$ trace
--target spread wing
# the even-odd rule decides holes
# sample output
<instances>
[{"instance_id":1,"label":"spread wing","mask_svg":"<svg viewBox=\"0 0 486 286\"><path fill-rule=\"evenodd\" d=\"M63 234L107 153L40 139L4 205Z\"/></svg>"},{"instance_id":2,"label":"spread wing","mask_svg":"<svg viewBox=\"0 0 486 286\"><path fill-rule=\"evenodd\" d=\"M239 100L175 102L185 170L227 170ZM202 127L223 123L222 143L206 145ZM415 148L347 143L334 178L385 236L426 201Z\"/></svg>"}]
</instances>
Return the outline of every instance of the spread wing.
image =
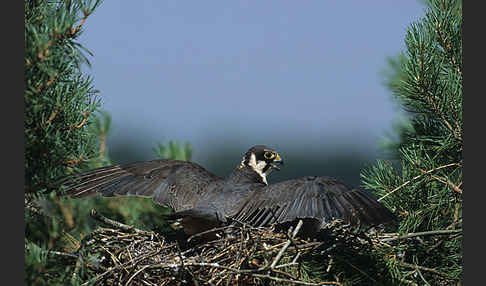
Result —
<instances>
[{"instance_id":1,"label":"spread wing","mask_svg":"<svg viewBox=\"0 0 486 286\"><path fill-rule=\"evenodd\" d=\"M352 188L329 177L304 177L298 179L290 180L266 186L258 190L254 191L252 195L234 217L239 221L243 221L255 226L263 226L273 224L281 224L290 222L300 219L309 219L318 223L317 228L321 229L333 220L339 219L352 225L376 225L390 221L394 218L393 214L376 200L368 191Z\"/></svg>"},{"instance_id":2,"label":"spread wing","mask_svg":"<svg viewBox=\"0 0 486 286\"><path fill-rule=\"evenodd\" d=\"M123 165L116 165L98 168L82 173L72 175L63 179L60 183L68 188L64 191L73 198L79 198L89 196L98 193L106 197L131 195L145 197L152 197L154 202L164 206L168 206L178 211L192 208L198 201L207 195L206 191L208 186L215 181L222 180L199 165L191 162L167 159L160 159L151 161L139 162Z\"/></svg>"}]
</instances>

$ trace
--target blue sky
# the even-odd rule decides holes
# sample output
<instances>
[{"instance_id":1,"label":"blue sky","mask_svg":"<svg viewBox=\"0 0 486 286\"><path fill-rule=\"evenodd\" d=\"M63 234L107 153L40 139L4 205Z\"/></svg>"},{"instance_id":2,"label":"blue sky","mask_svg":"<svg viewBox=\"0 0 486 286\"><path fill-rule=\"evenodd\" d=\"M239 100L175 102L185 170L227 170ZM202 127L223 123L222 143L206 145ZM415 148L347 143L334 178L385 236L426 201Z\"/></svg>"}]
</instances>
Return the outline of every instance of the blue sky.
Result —
<instances>
[{"instance_id":1,"label":"blue sky","mask_svg":"<svg viewBox=\"0 0 486 286\"><path fill-rule=\"evenodd\" d=\"M346 145L359 145L363 148L373 150L377 148L379 138L389 131L399 112L383 84L380 72L386 65L386 58L404 50L404 41L407 25L423 16L424 5L417 1L379 1L104 1L86 23L80 42L95 55L89 59L93 66L85 71L94 77L94 87L99 89L104 109L111 113L114 127L107 143L115 148L114 143L121 140L141 150L140 160L153 158L152 147L158 142L165 143L169 140L188 141L194 146L194 161L205 161L205 151L226 144L238 145L242 153L251 145L266 144L282 149L304 148L308 150L318 150L325 144Z\"/></svg>"}]
</instances>

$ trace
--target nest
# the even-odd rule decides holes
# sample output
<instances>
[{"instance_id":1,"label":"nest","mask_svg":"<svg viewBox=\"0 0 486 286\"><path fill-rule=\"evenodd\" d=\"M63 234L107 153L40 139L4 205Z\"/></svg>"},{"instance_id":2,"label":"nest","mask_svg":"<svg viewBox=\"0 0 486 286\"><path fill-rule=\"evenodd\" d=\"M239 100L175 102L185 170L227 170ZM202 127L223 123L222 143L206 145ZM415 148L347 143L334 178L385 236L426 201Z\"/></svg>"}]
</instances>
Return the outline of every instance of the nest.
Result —
<instances>
[{"instance_id":1,"label":"nest","mask_svg":"<svg viewBox=\"0 0 486 286\"><path fill-rule=\"evenodd\" d=\"M285 232L275 232L272 227L258 228L249 226L245 224L233 225L211 230L210 232L216 232L219 239L182 248L179 242L171 240L155 232L141 230L108 219L92 210L91 216L111 227L99 227L83 239L77 253L77 259L73 278L85 285L242 285L296 284L305 285L342 285L337 274L331 275L333 267L339 267L334 259L336 256L355 258L357 253L369 253L375 244L380 242L376 235L372 237L356 231L345 225L338 223L329 226L318 240L303 239L298 236L302 221ZM317 262L325 275L320 278L334 278L323 280L309 272L308 268L312 266L312 261ZM190 240L195 240L199 237L191 237Z\"/></svg>"}]
</instances>

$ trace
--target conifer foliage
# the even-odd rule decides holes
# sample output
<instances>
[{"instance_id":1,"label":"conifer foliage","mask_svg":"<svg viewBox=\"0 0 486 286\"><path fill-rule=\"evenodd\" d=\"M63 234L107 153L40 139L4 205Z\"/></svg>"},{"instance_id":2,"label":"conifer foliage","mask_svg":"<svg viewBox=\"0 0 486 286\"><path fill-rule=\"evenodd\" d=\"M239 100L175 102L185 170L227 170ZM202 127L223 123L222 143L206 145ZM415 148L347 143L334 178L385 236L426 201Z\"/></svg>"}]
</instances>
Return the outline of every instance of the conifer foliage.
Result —
<instances>
[{"instance_id":1,"label":"conifer foliage","mask_svg":"<svg viewBox=\"0 0 486 286\"><path fill-rule=\"evenodd\" d=\"M427 283L431 285L451 285L462 279L462 197L463 189L462 166L463 132L462 109L463 82L462 47L462 8L461 1L449 0L430 0L424 18L410 25L405 39L406 51L395 63L396 70L395 77L389 78L388 84L394 96L410 115L409 124L401 128L398 142L392 145L398 160L396 164L386 161L378 161L376 165L362 172L364 187L374 191L380 196L380 200L398 214L400 219L399 233L404 237L391 241L390 248L382 248L393 278L419 284Z\"/></svg>"},{"instance_id":2,"label":"conifer foliage","mask_svg":"<svg viewBox=\"0 0 486 286\"><path fill-rule=\"evenodd\" d=\"M397 157L392 162L381 160L362 171L363 186L378 195L381 201L398 215L398 228L388 228L385 234L380 229L372 239L362 239L358 235L346 232L337 233L337 240L327 238L322 240L326 248L311 255L302 255L300 263L284 262L294 269L281 278L242 268L266 279L262 285L297 278L305 285L314 285L327 280L327 285L456 285L462 281L462 164L463 132L462 109L462 6L459 0L429 0L424 18L410 25L405 40L406 50L393 64L394 71L387 81L393 95L409 114L409 124L400 128L398 139L388 146ZM79 201L56 197L54 192L47 196L39 194L69 172L111 164L106 155L105 139L110 126L110 116L105 113L102 120L94 115L100 103L90 78L82 73L81 66L89 63L85 56L88 52L77 41L85 22L101 1L79 0L25 0L25 60L24 64L25 92L25 191L26 195L25 216L25 282L29 285L77 285L86 281L104 281L106 273L130 277L122 285L137 285L136 279L152 279L142 268L128 273L103 243L109 236L99 231L92 231L93 225L87 222L88 212L93 207L129 224L157 225L156 230L163 230L167 222L160 222L156 215L163 211L146 199L126 200L92 198ZM192 151L191 146L170 142L167 146L159 144L153 151L160 157L190 160ZM84 252L86 238L95 239L98 247L111 255L106 257ZM128 237L139 242L136 232L115 237L122 243ZM250 256L240 258L244 262L231 267L250 267L247 262L253 261ZM117 263L116 267L104 269L104 263ZM238 243L238 255L231 257L240 261L239 253L243 251ZM180 250L174 247L174 257L180 258ZM207 281L198 277L189 271L195 281ZM224 257L225 247L216 257ZM288 269L282 266L275 274ZM330 238L336 235L329 230ZM158 269L159 263L150 270ZM221 274L215 271L214 278Z\"/></svg>"},{"instance_id":3,"label":"conifer foliage","mask_svg":"<svg viewBox=\"0 0 486 286\"><path fill-rule=\"evenodd\" d=\"M72 171L87 167L100 159L100 135L90 126L96 119L94 113L99 105L99 100L90 78L82 72L81 66L89 63L86 57L89 52L81 46L77 40L83 30L83 24L101 1L70 1L24 0L25 43L24 50L24 101L25 111L24 115L25 173L25 282L29 285L49 285L64 284L66 271L66 259L73 259L68 256L53 257L47 253L46 248L55 249L65 224L52 208L42 208L43 205L56 205L60 201L40 194L60 177ZM47 264L48 259L56 263Z\"/></svg>"},{"instance_id":4,"label":"conifer foliage","mask_svg":"<svg viewBox=\"0 0 486 286\"><path fill-rule=\"evenodd\" d=\"M65 174L67 170L80 167L98 152L96 135L87 130L87 123L92 120L92 115L98 105L97 91L92 87L92 80L81 72L81 64L89 64L84 53L89 53L76 41L82 31L83 24L99 3L88 1L59 1L31 0L25 2L25 44L24 67L25 89L24 93L25 113L25 132L25 191L30 194L49 187L49 182Z\"/></svg>"}]
</instances>

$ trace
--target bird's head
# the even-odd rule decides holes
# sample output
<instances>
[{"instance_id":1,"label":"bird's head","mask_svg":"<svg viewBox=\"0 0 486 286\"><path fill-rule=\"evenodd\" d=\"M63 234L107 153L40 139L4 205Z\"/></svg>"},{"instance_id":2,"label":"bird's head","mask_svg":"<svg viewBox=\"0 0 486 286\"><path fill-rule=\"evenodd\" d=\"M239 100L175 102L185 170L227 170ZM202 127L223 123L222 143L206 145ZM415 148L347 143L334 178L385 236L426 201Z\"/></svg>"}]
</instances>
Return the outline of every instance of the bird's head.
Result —
<instances>
[{"instance_id":1,"label":"bird's head","mask_svg":"<svg viewBox=\"0 0 486 286\"><path fill-rule=\"evenodd\" d=\"M248 167L252 169L262 177L264 182L266 182L266 177L271 171L276 170L280 170L279 165L283 165L283 161L279 154L275 150L270 148L263 145L256 145L251 148L246 152L240 165L240 168Z\"/></svg>"}]
</instances>

